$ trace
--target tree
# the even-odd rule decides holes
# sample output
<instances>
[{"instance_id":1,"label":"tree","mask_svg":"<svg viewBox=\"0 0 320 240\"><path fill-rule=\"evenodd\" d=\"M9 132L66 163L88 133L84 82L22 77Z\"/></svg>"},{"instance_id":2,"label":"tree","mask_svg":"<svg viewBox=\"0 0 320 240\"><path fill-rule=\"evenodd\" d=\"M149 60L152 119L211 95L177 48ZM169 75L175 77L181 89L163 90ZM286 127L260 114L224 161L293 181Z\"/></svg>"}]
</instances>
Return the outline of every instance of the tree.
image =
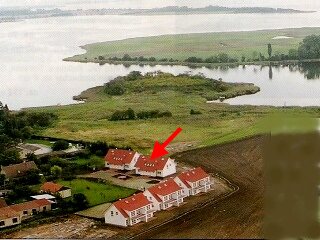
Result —
<instances>
[{"instance_id":1,"label":"tree","mask_svg":"<svg viewBox=\"0 0 320 240\"><path fill-rule=\"evenodd\" d=\"M6 178L4 174L0 174L0 186L3 186L5 183Z\"/></svg>"},{"instance_id":2,"label":"tree","mask_svg":"<svg viewBox=\"0 0 320 240\"><path fill-rule=\"evenodd\" d=\"M76 193L78 194L74 194L73 198L73 202L75 206L75 208L81 210L87 208L89 205L88 201L85 195L81 193Z\"/></svg>"},{"instance_id":3,"label":"tree","mask_svg":"<svg viewBox=\"0 0 320 240\"><path fill-rule=\"evenodd\" d=\"M40 174L39 170L35 169L30 169L32 170L29 170L23 178L23 184L29 185L33 185L38 184L40 183L41 177L39 174Z\"/></svg>"},{"instance_id":4,"label":"tree","mask_svg":"<svg viewBox=\"0 0 320 240\"><path fill-rule=\"evenodd\" d=\"M65 150L69 148L69 143L67 141L63 140L59 140L55 142L52 147L52 150L55 151Z\"/></svg>"},{"instance_id":5,"label":"tree","mask_svg":"<svg viewBox=\"0 0 320 240\"><path fill-rule=\"evenodd\" d=\"M50 172L55 179L57 179L61 177L62 172L62 168L56 165L50 168Z\"/></svg>"},{"instance_id":6,"label":"tree","mask_svg":"<svg viewBox=\"0 0 320 240\"><path fill-rule=\"evenodd\" d=\"M272 46L269 42L268 46L268 50L269 60L271 59L272 53Z\"/></svg>"},{"instance_id":7,"label":"tree","mask_svg":"<svg viewBox=\"0 0 320 240\"><path fill-rule=\"evenodd\" d=\"M320 58L320 35L310 35L312 36L307 36L300 45L298 49L298 54L300 59L316 59Z\"/></svg>"},{"instance_id":8,"label":"tree","mask_svg":"<svg viewBox=\"0 0 320 240\"><path fill-rule=\"evenodd\" d=\"M129 120L134 120L135 118L135 113L133 109L129 108L127 111L127 116Z\"/></svg>"}]
</instances>

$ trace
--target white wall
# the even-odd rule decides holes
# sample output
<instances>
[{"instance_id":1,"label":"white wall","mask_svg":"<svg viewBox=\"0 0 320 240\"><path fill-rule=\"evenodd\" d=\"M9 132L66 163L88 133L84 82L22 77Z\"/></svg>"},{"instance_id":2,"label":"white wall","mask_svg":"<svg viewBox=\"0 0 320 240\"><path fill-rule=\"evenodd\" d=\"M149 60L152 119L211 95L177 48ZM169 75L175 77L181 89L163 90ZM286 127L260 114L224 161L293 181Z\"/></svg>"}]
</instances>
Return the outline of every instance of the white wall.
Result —
<instances>
[{"instance_id":1,"label":"white wall","mask_svg":"<svg viewBox=\"0 0 320 240\"><path fill-rule=\"evenodd\" d=\"M66 190L59 191L59 193L62 198L66 198L71 197L71 189L64 189Z\"/></svg>"},{"instance_id":2,"label":"white wall","mask_svg":"<svg viewBox=\"0 0 320 240\"><path fill-rule=\"evenodd\" d=\"M114 205L113 205L109 207L105 213L105 223L120 226L127 226L126 223L126 219ZM113 211L113 216L111 216L111 212Z\"/></svg>"},{"instance_id":3,"label":"white wall","mask_svg":"<svg viewBox=\"0 0 320 240\"><path fill-rule=\"evenodd\" d=\"M181 188L182 186L183 195L187 197L190 195L190 194L188 186L187 186L182 182L180 178L176 177L175 176L174 180Z\"/></svg>"},{"instance_id":4,"label":"white wall","mask_svg":"<svg viewBox=\"0 0 320 240\"><path fill-rule=\"evenodd\" d=\"M166 164L162 172L161 177L165 177L176 173L176 163L173 161L175 160L169 159Z\"/></svg>"},{"instance_id":5,"label":"white wall","mask_svg":"<svg viewBox=\"0 0 320 240\"><path fill-rule=\"evenodd\" d=\"M158 211L160 210L160 204L154 196L147 190L142 193L146 196L149 201L151 201L154 207L153 206L153 210Z\"/></svg>"}]
</instances>

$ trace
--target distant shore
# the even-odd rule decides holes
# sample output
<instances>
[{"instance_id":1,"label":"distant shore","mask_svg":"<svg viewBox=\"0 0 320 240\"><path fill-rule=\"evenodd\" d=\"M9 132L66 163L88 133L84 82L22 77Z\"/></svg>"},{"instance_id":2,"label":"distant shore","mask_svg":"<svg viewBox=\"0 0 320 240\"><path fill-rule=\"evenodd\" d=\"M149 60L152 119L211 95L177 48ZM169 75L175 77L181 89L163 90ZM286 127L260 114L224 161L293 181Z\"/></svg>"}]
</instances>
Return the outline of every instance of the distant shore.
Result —
<instances>
[{"instance_id":1,"label":"distant shore","mask_svg":"<svg viewBox=\"0 0 320 240\"><path fill-rule=\"evenodd\" d=\"M62 60L68 62L91 63L96 63L102 65L106 64L123 65L129 65L127 66L136 65L148 65L153 66L158 65L177 66L200 67L206 67L211 68L209 67L230 66L234 66L235 67L243 65L252 65L269 66L269 65L273 66L284 65L304 63L319 62L320 62L320 59L295 60L272 61L254 61L246 62L224 63L199 63L177 62L172 62L150 61L142 61L144 62L136 61L124 61L102 60L103 61L95 60L78 60L68 59L69 58Z\"/></svg>"},{"instance_id":2,"label":"distant shore","mask_svg":"<svg viewBox=\"0 0 320 240\"><path fill-rule=\"evenodd\" d=\"M204 66L210 67L219 66L225 66L250 65L254 64L261 65L265 65L296 64L302 62L319 62L319 59L305 60L278 60L269 61L267 45L272 43L273 54L288 54L289 50L297 49L305 37L314 34L320 34L320 28L297 28L266 30L230 32L195 33L131 38L113 41L88 44L80 47L86 51L86 53L77 55L63 59L65 61L79 62L83 63L114 64L137 65L178 65L199 67ZM204 60L219 54L227 54L232 60L225 62L220 61L216 62L207 62ZM191 57L199 58L203 61L185 61ZM122 59L125 55L129 56L133 59ZM257 60L259 55L264 57Z\"/></svg>"}]
</instances>

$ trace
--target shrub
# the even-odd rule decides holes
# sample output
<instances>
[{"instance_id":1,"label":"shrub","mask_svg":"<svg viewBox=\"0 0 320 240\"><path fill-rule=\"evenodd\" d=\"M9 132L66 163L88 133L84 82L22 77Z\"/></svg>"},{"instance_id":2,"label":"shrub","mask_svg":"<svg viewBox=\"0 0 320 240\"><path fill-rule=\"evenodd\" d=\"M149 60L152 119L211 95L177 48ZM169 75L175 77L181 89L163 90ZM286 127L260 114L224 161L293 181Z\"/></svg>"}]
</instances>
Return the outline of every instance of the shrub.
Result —
<instances>
[{"instance_id":1,"label":"shrub","mask_svg":"<svg viewBox=\"0 0 320 240\"><path fill-rule=\"evenodd\" d=\"M109 120L112 121L129 120L134 120L135 118L135 113L132 109L128 108L130 109L123 111L117 111L113 113Z\"/></svg>"},{"instance_id":2,"label":"shrub","mask_svg":"<svg viewBox=\"0 0 320 240\"><path fill-rule=\"evenodd\" d=\"M123 95L125 92L125 88L121 82L113 81L112 82L106 83L105 86L104 90L108 95L117 96Z\"/></svg>"},{"instance_id":3,"label":"shrub","mask_svg":"<svg viewBox=\"0 0 320 240\"><path fill-rule=\"evenodd\" d=\"M52 147L52 150L55 151L65 150L69 148L69 143L67 141L63 140L59 140L55 142Z\"/></svg>"},{"instance_id":4,"label":"shrub","mask_svg":"<svg viewBox=\"0 0 320 240\"><path fill-rule=\"evenodd\" d=\"M191 109L190 114L192 115L196 115L203 114L199 111L198 111Z\"/></svg>"}]
</instances>

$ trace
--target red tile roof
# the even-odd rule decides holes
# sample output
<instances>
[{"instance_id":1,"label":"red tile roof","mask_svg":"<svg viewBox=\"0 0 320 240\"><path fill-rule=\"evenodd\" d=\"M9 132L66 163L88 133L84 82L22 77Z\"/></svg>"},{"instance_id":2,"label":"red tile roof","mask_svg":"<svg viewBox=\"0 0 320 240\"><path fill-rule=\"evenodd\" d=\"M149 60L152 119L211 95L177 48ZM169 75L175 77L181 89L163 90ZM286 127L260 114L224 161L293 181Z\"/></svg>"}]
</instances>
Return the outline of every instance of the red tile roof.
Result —
<instances>
[{"instance_id":1,"label":"red tile roof","mask_svg":"<svg viewBox=\"0 0 320 240\"><path fill-rule=\"evenodd\" d=\"M164 157L158 158L154 160L150 160L150 157L148 156L140 156L135 166L137 168L140 170L148 172L154 172L158 170L163 170L166 164L169 160L171 158Z\"/></svg>"},{"instance_id":2,"label":"red tile roof","mask_svg":"<svg viewBox=\"0 0 320 240\"><path fill-rule=\"evenodd\" d=\"M18 177L23 176L25 175L27 171L31 170L35 169L34 170L38 169L35 163L36 162L30 161L29 162L25 162L17 164L6 166L2 167L2 170L6 177L9 178L14 178Z\"/></svg>"},{"instance_id":3,"label":"red tile roof","mask_svg":"<svg viewBox=\"0 0 320 240\"><path fill-rule=\"evenodd\" d=\"M17 212L20 212L26 210L35 209L39 209L37 208L47 206L52 204L49 200L43 199L37 199L39 200L35 200L18 204L12 205L11 204L10 208Z\"/></svg>"},{"instance_id":4,"label":"red tile roof","mask_svg":"<svg viewBox=\"0 0 320 240\"><path fill-rule=\"evenodd\" d=\"M136 152L127 150L115 149L110 149L105 157L105 161L113 165L120 165L129 164L131 163Z\"/></svg>"},{"instance_id":5,"label":"red tile roof","mask_svg":"<svg viewBox=\"0 0 320 240\"><path fill-rule=\"evenodd\" d=\"M189 187L192 187L187 183L190 182L196 182L205 178L209 176L201 167L200 167L184 172L180 173L177 177L184 183Z\"/></svg>"},{"instance_id":6,"label":"red tile roof","mask_svg":"<svg viewBox=\"0 0 320 240\"><path fill-rule=\"evenodd\" d=\"M167 180L149 188L147 190L160 202L161 200L159 196L165 196L173 193L182 189L172 178L168 180Z\"/></svg>"},{"instance_id":7,"label":"red tile roof","mask_svg":"<svg viewBox=\"0 0 320 240\"><path fill-rule=\"evenodd\" d=\"M43 184L40 189L45 192L52 193L56 193L60 191L63 187L62 185L51 182L47 182Z\"/></svg>"},{"instance_id":8,"label":"red tile roof","mask_svg":"<svg viewBox=\"0 0 320 240\"><path fill-rule=\"evenodd\" d=\"M134 194L134 195L125 199L119 200L116 202L114 202L114 205L120 212L124 217L129 217L126 211L131 211L136 210L140 208L144 207L152 203L147 199L147 197L142 194L144 193L137 193L139 194Z\"/></svg>"},{"instance_id":9,"label":"red tile roof","mask_svg":"<svg viewBox=\"0 0 320 240\"><path fill-rule=\"evenodd\" d=\"M12 207L7 206L9 207L6 207L0 208L0 220L4 220L9 218L18 217L20 216L20 214L12 209L10 208Z\"/></svg>"}]
</instances>

